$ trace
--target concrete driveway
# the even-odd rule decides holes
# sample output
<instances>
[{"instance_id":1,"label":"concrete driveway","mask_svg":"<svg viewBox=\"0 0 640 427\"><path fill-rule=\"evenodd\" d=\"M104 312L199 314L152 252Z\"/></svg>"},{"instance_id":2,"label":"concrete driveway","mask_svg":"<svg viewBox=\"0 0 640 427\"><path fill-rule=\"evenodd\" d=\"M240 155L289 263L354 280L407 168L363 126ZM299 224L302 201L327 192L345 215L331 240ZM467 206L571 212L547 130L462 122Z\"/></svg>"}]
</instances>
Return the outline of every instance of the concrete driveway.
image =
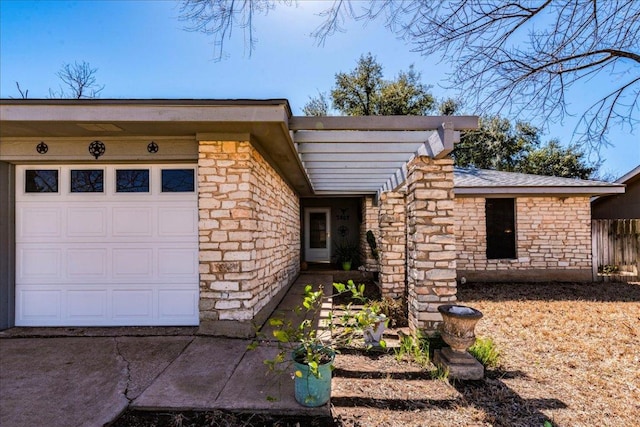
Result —
<instances>
[{"instance_id":1,"label":"concrete driveway","mask_svg":"<svg viewBox=\"0 0 640 427\"><path fill-rule=\"evenodd\" d=\"M263 360L274 357L277 351L276 345L263 345L253 351L246 351L249 340L194 335L197 328L15 328L0 332L0 427L39 426L100 426L113 421L128 408L153 411L222 410L280 415L330 416L329 404L316 408L305 408L294 400L293 382L288 373L277 375L266 370ZM332 276L301 275L275 310L293 314L292 305L299 303L300 288L306 283L331 283Z\"/></svg>"},{"instance_id":2,"label":"concrete driveway","mask_svg":"<svg viewBox=\"0 0 640 427\"><path fill-rule=\"evenodd\" d=\"M230 411L325 417L331 415L328 405L318 408L305 408L294 401L293 394L293 383L287 374L279 376L265 372L263 360L275 355L276 347L262 346L254 351L246 352L247 340L197 336L144 336L25 338L0 338L0 425L9 427L30 426L99 426L112 422L128 408L143 410L174 411L223 409Z\"/></svg>"},{"instance_id":3,"label":"concrete driveway","mask_svg":"<svg viewBox=\"0 0 640 427\"><path fill-rule=\"evenodd\" d=\"M139 396L184 350L195 338L187 336L171 337L85 337L0 339L0 426L97 426L110 422L125 410L132 400Z\"/></svg>"}]
</instances>

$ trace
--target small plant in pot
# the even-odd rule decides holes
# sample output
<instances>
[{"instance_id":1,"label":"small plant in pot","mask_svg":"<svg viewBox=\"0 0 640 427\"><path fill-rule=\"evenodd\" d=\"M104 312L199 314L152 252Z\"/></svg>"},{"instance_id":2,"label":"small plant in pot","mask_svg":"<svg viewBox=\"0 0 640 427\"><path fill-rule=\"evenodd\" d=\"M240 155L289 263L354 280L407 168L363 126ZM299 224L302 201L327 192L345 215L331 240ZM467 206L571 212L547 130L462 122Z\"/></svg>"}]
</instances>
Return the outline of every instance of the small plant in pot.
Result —
<instances>
[{"instance_id":1,"label":"small plant in pot","mask_svg":"<svg viewBox=\"0 0 640 427\"><path fill-rule=\"evenodd\" d=\"M336 328L333 317L330 317L330 323L332 328L332 332L339 330L335 337L337 341L343 344L347 344L351 343L354 337L363 336L364 343L367 348L376 347L386 348L386 344L382 337L388 322L386 315L382 313L380 305L377 301L370 301L364 295L365 284L355 285L354 280L349 280L346 285L342 283L333 283L334 288L338 294L343 293L350 293L351 298L357 305L350 301L347 305L342 305L340 309L342 314L337 317L340 326Z\"/></svg>"},{"instance_id":2,"label":"small plant in pot","mask_svg":"<svg viewBox=\"0 0 640 427\"><path fill-rule=\"evenodd\" d=\"M337 259L337 263L346 271L350 271L355 264L357 265L360 261L360 252L358 244L350 242L346 239L341 241L334 244L335 248L335 254Z\"/></svg>"},{"instance_id":3,"label":"small plant in pot","mask_svg":"<svg viewBox=\"0 0 640 427\"><path fill-rule=\"evenodd\" d=\"M328 402L331 392L331 373L335 356L335 351L331 346L331 339L330 334L324 334L318 331L318 324L324 295L322 286L315 291L311 285L306 285L301 305L294 309L296 316L304 316L301 320L297 321L289 319L274 318L269 320L269 325L273 327L273 335L276 339L278 344L278 352L274 358L265 360L265 364L272 370L278 371L281 364L291 362L294 367L294 384L296 401L302 405L312 407L324 405ZM257 341L252 344L253 348L258 345Z\"/></svg>"},{"instance_id":4,"label":"small plant in pot","mask_svg":"<svg viewBox=\"0 0 640 427\"><path fill-rule=\"evenodd\" d=\"M363 332L361 328L341 329L341 333L334 333L335 329L333 310L327 313L327 324L320 325L322 307L325 299L323 287L319 286L315 291L312 285L306 285L301 303L293 309L294 316L272 318L268 322L278 346L278 351L274 357L264 361L271 371L284 372L289 366L293 365L295 400L302 405L312 407L324 405L329 401L331 393L331 374L337 348L347 345L355 334ZM363 300L364 285L357 286L351 281L347 284L333 284L338 293L350 292L353 299ZM250 345L249 349L255 348L261 343L257 340ZM258 334L261 339L266 337L262 334Z\"/></svg>"}]
</instances>

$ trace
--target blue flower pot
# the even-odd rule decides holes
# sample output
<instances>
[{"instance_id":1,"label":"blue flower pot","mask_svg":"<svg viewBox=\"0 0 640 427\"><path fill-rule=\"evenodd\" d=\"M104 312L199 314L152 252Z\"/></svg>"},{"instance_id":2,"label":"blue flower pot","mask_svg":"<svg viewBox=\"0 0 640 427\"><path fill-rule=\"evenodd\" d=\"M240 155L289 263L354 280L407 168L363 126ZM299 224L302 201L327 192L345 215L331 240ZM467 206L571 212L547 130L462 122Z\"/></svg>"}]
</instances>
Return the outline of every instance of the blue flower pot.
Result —
<instances>
[{"instance_id":1,"label":"blue flower pot","mask_svg":"<svg viewBox=\"0 0 640 427\"><path fill-rule=\"evenodd\" d=\"M327 347L326 352L331 357L330 361L318 367L319 377L316 377L310 370L308 365L295 361L294 353L292 354L295 372L294 378L295 398L297 402L304 406L311 407L315 407L324 405L330 400L331 394L331 378L332 366L335 356L335 352Z\"/></svg>"}]
</instances>

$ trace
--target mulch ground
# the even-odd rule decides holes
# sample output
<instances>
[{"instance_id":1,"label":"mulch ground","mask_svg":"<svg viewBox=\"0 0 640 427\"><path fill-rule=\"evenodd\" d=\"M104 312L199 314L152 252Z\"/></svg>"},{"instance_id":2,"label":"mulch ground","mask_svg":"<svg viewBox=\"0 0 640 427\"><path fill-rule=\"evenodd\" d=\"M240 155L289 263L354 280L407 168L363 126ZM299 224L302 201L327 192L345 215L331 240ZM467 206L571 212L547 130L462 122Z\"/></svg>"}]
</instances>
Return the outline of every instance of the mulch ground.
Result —
<instances>
[{"instance_id":1,"label":"mulch ground","mask_svg":"<svg viewBox=\"0 0 640 427\"><path fill-rule=\"evenodd\" d=\"M487 370L485 380L456 382L436 377L434 365L421 366L406 359L398 361L393 352L342 351L336 358L331 400L333 420L321 419L270 418L253 414L203 413L173 414L128 414L128 421L116 425L127 426L176 425L249 426L302 426L306 425L369 426L542 426L546 424L554 426L635 426L640 422L640 283L545 283L541 284L467 284L459 286L458 302L479 309L484 315L476 327L476 336L492 338L501 354L498 367ZM398 330L390 329L387 336L391 341Z\"/></svg>"},{"instance_id":2,"label":"mulch ground","mask_svg":"<svg viewBox=\"0 0 640 427\"><path fill-rule=\"evenodd\" d=\"M546 422L559 426L631 426L640 423L640 284L608 283L547 283L542 284L466 284L459 287L458 302L479 309L484 315L476 327L476 335L493 339L501 353L499 367L487 371L486 378L481 381L456 382L433 379L427 373L433 366L424 369L407 362L397 362L392 354L371 356L344 354L337 356L332 395L333 413L343 426L540 426Z\"/></svg>"}]
</instances>

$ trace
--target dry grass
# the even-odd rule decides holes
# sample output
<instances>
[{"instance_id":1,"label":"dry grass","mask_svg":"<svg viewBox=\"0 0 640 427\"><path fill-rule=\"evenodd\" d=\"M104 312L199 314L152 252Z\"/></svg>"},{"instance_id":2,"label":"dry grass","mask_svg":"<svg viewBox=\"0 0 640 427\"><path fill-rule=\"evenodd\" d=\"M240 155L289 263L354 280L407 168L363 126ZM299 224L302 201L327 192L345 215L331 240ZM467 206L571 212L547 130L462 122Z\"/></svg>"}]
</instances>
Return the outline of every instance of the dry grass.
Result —
<instances>
[{"instance_id":1,"label":"dry grass","mask_svg":"<svg viewBox=\"0 0 640 427\"><path fill-rule=\"evenodd\" d=\"M640 284L608 283L580 284L549 283L545 284L467 284L459 288L459 301L481 310L485 315L476 328L476 335L491 337L502 354L498 368L488 371L484 381L451 383L432 378L430 372L406 362L397 362L392 354L342 354L337 356L332 395L333 413L341 425L352 426L542 426L546 420L557 426L631 426L640 423Z\"/></svg>"}]
</instances>

